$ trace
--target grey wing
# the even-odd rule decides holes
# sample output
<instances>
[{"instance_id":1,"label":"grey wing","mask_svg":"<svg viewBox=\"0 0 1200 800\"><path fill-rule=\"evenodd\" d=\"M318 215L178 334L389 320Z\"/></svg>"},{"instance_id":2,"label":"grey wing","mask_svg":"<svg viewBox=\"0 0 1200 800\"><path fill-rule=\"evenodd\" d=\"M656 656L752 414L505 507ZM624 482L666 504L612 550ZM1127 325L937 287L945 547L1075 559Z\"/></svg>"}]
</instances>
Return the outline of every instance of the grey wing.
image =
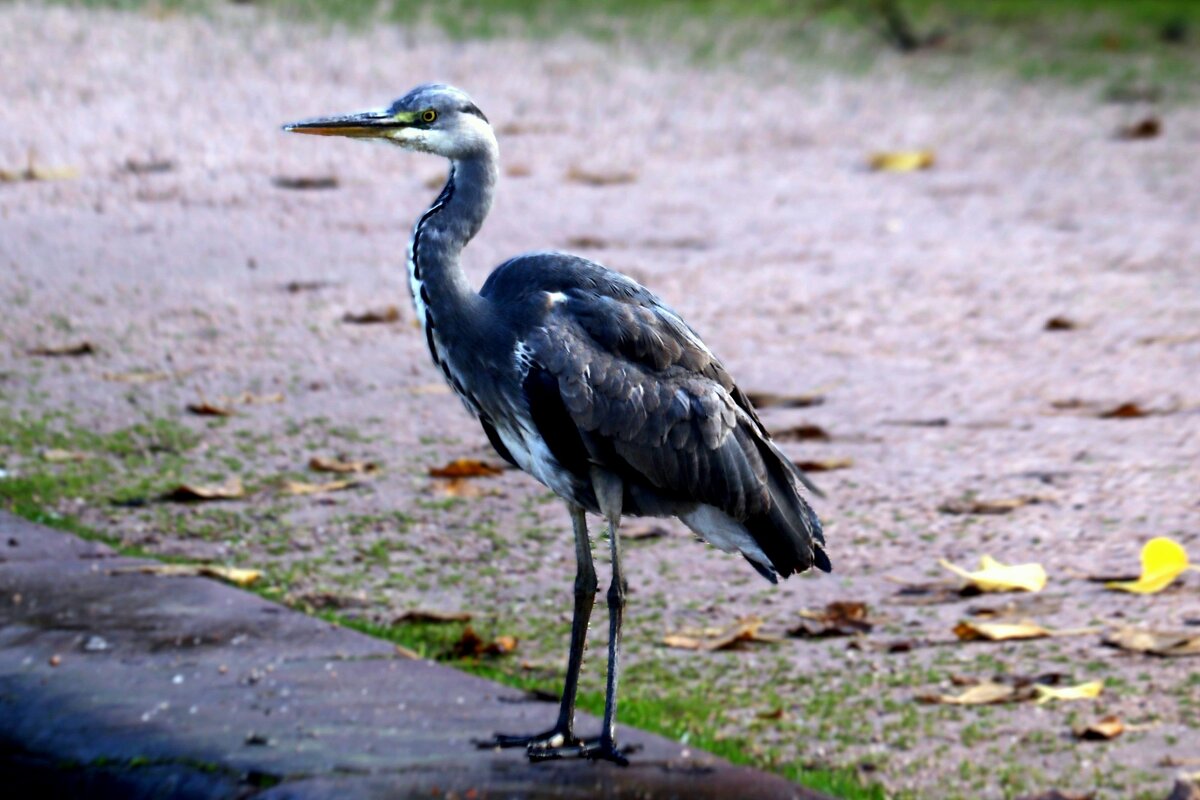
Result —
<instances>
[{"instance_id":1,"label":"grey wing","mask_svg":"<svg viewBox=\"0 0 1200 800\"><path fill-rule=\"evenodd\" d=\"M828 568L819 521L797 490L798 470L777 450L749 404L715 356L673 311L645 297L610 296L597 292L577 289L562 292L543 320L525 339L531 361L524 388L533 416L556 458L568 469L585 472L590 465L600 465L621 477L626 485L626 508L632 513L660 514L662 510L700 505L713 507L742 527L771 562L762 566L785 576L814 565Z\"/></svg>"}]
</instances>

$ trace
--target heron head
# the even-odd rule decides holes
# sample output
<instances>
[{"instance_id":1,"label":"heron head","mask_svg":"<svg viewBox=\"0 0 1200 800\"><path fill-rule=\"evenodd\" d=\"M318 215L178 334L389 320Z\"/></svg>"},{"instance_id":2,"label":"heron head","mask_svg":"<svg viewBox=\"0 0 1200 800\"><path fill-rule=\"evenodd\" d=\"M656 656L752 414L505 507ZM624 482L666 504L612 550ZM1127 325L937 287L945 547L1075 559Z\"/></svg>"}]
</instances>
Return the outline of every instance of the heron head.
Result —
<instances>
[{"instance_id":1,"label":"heron head","mask_svg":"<svg viewBox=\"0 0 1200 800\"><path fill-rule=\"evenodd\" d=\"M308 134L382 140L416 151L432 153L453 159L469 158L496 147L495 138L488 120L466 93L452 86L432 83L416 87L384 109L305 120L283 126L284 131Z\"/></svg>"}]
</instances>

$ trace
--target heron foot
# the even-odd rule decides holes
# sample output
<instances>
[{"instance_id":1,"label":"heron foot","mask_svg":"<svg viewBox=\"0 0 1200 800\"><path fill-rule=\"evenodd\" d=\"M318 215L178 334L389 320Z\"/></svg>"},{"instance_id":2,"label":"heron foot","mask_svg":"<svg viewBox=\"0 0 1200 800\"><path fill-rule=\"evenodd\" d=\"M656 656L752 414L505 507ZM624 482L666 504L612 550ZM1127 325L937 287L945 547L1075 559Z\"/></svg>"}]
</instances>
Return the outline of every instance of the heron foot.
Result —
<instances>
[{"instance_id":1,"label":"heron foot","mask_svg":"<svg viewBox=\"0 0 1200 800\"><path fill-rule=\"evenodd\" d=\"M531 752L578 745L582 742L570 732L558 728L554 728L541 733L530 735L513 735L501 733L495 733L491 739L482 740L476 739L473 743L480 749L515 748L522 747Z\"/></svg>"},{"instance_id":2,"label":"heron foot","mask_svg":"<svg viewBox=\"0 0 1200 800\"><path fill-rule=\"evenodd\" d=\"M541 761L565 758L585 758L591 760L600 760L612 762L620 766L629 766L628 756L640 749L640 745L628 745L618 748L613 740L602 736L595 739L583 740L555 747L528 748L527 753L531 761Z\"/></svg>"}]
</instances>

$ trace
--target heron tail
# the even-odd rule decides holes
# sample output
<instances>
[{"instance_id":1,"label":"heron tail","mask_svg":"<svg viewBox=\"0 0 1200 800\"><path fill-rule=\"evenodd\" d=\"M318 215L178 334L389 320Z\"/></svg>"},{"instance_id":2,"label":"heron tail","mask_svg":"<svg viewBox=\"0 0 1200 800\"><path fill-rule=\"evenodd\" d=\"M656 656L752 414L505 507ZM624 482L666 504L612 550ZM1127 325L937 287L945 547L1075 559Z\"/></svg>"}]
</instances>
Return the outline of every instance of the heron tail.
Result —
<instances>
[{"instance_id":1,"label":"heron tail","mask_svg":"<svg viewBox=\"0 0 1200 800\"><path fill-rule=\"evenodd\" d=\"M815 512L800 494L797 483L800 479L794 466L769 440L755 437L755 443L766 469L770 503L766 510L750 516L745 522L745 527L771 561L771 566L782 578L814 567L825 572L831 572L831 563L824 550L825 539L820 521Z\"/></svg>"}]
</instances>

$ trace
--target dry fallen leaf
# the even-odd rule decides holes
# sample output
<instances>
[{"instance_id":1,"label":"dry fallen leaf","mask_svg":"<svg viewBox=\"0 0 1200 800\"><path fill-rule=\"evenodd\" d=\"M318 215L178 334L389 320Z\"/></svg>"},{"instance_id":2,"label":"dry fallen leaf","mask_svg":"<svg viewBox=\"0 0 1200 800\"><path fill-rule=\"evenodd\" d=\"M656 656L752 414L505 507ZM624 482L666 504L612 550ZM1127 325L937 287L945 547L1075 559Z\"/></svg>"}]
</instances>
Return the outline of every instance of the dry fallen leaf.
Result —
<instances>
[{"instance_id":1,"label":"dry fallen leaf","mask_svg":"<svg viewBox=\"0 0 1200 800\"><path fill-rule=\"evenodd\" d=\"M1107 716L1088 724L1076 726L1072 731L1076 738L1086 740L1100 741L1113 739L1121 735L1125 729L1123 722L1117 716Z\"/></svg>"},{"instance_id":2,"label":"dry fallen leaf","mask_svg":"<svg viewBox=\"0 0 1200 800\"><path fill-rule=\"evenodd\" d=\"M467 622L472 619L472 614L468 612L453 612L428 609L412 609L402 613L394 619L393 624L418 623L440 623Z\"/></svg>"},{"instance_id":3,"label":"dry fallen leaf","mask_svg":"<svg viewBox=\"0 0 1200 800\"><path fill-rule=\"evenodd\" d=\"M124 162L124 170L131 174L138 175L171 172L175 167L175 163L167 159L160 159L140 160L129 158Z\"/></svg>"},{"instance_id":4,"label":"dry fallen leaf","mask_svg":"<svg viewBox=\"0 0 1200 800\"><path fill-rule=\"evenodd\" d=\"M768 637L757 633L764 621L755 615L741 619L724 629L683 630L679 633L664 635L663 644L671 648L704 651L712 651L734 649L747 642L774 643L781 640L777 637Z\"/></svg>"},{"instance_id":5,"label":"dry fallen leaf","mask_svg":"<svg viewBox=\"0 0 1200 800\"><path fill-rule=\"evenodd\" d=\"M56 463L77 462L84 461L92 457L90 454L84 452L52 448L41 451L41 458L48 463Z\"/></svg>"},{"instance_id":6,"label":"dry fallen leaf","mask_svg":"<svg viewBox=\"0 0 1200 800\"><path fill-rule=\"evenodd\" d=\"M964 515L1002 515L1024 506L1039 503L1042 499L1035 496L996 499L960 499L947 501L938 506L938 511L945 514Z\"/></svg>"},{"instance_id":7,"label":"dry fallen leaf","mask_svg":"<svg viewBox=\"0 0 1200 800\"><path fill-rule=\"evenodd\" d=\"M338 178L334 176L277 176L272 179L272 184L279 188L295 190L321 190L338 188L339 183Z\"/></svg>"},{"instance_id":8,"label":"dry fallen leaf","mask_svg":"<svg viewBox=\"0 0 1200 800\"><path fill-rule=\"evenodd\" d=\"M349 478L318 484L296 481L286 481L282 491L287 495L300 496L322 494L346 489L359 485L361 481L355 478Z\"/></svg>"},{"instance_id":9,"label":"dry fallen leaf","mask_svg":"<svg viewBox=\"0 0 1200 800\"><path fill-rule=\"evenodd\" d=\"M814 392L793 395L768 392L757 392L752 391L744 393L754 408L776 407L785 408L800 408L820 405L825 402L825 396L823 392Z\"/></svg>"},{"instance_id":10,"label":"dry fallen leaf","mask_svg":"<svg viewBox=\"0 0 1200 800\"><path fill-rule=\"evenodd\" d=\"M939 560L939 564L967 581L969 586L982 592L999 592L1016 591L1039 592L1045 587L1047 580L1045 569L1040 564L1034 563L1015 565L1007 565L995 560L988 555L983 555L980 560L980 570L973 572L968 571L943 559Z\"/></svg>"},{"instance_id":11,"label":"dry fallen leaf","mask_svg":"<svg viewBox=\"0 0 1200 800\"><path fill-rule=\"evenodd\" d=\"M789 636L800 638L821 638L837 636L847 636L868 633L872 630L873 624L868 617L868 607L864 602L836 601L829 604L821 611L802 610L798 613L802 618L801 622L787 631Z\"/></svg>"},{"instance_id":12,"label":"dry fallen leaf","mask_svg":"<svg viewBox=\"0 0 1200 800\"><path fill-rule=\"evenodd\" d=\"M590 170L577 166L571 166L565 176L567 181L593 186L604 186L633 183L637 178L636 174L631 171L623 171L605 172Z\"/></svg>"},{"instance_id":13,"label":"dry fallen leaf","mask_svg":"<svg viewBox=\"0 0 1200 800\"><path fill-rule=\"evenodd\" d=\"M378 471L378 464L371 462L313 456L308 463L309 468L316 471L343 474L370 474Z\"/></svg>"},{"instance_id":14,"label":"dry fallen leaf","mask_svg":"<svg viewBox=\"0 0 1200 800\"><path fill-rule=\"evenodd\" d=\"M1044 330L1054 332L1067 331L1076 329L1079 325L1073 320L1065 316L1057 315L1047 319L1044 325Z\"/></svg>"},{"instance_id":15,"label":"dry fallen leaf","mask_svg":"<svg viewBox=\"0 0 1200 800\"><path fill-rule=\"evenodd\" d=\"M103 379L112 382L132 384L143 384L168 380L171 376L169 373L154 371L140 370L136 371L117 373L105 373L102 375Z\"/></svg>"},{"instance_id":16,"label":"dry fallen leaf","mask_svg":"<svg viewBox=\"0 0 1200 800\"><path fill-rule=\"evenodd\" d=\"M41 346L30 349L27 354L34 356L49 357L75 357L95 354L98 350L88 341L76 342L78 343L54 346Z\"/></svg>"},{"instance_id":17,"label":"dry fallen leaf","mask_svg":"<svg viewBox=\"0 0 1200 800\"><path fill-rule=\"evenodd\" d=\"M463 631L460 639L453 644L450 651L452 656L458 658L477 658L483 656L499 656L513 652L517 648L518 642L516 638L511 636L499 636L491 642L487 642L480 638L471 626L466 626Z\"/></svg>"},{"instance_id":18,"label":"dry fallen leaf","mask_svg":"<svg viewBox=\"0 0 1200 800\"><path fill-rule=\"evenodd\" d=\"M1187 553L1181 545L1166 537L1156 537L1147 542L1143 547L1141 554L1142 573L1136 581L1112 581L1105 584L1106 588L1140 594L1148 594L1160 592L1168 586L1185 571L1200 569L1189 565Z\"/></svg>"},{"instance_id":19,"label":"dry fallen leaf","mask_svg":"<svg viewBox=\"0 0 1200 800\"><path fill-rule=\"evenodd\" d=\"M869 159L869 166L875 171L898 172L907 172L927 169L932 167L935 162L935 154L929 150L916 150L912 151L901 151L879 152L872 154Z\"/></svg>"},{"instance_id":20,"label":"dry fallen leaf","mask_svg":"<svg viewBox=\"0 0 1200 800\"><path fill-rule=\"evenodd\" d=\"M1117 132L1118 138L1125 140L1144 140L1158 137L1162 131L1162 124L1160 118L1153 116L1148 116L1136 122L1119 128Z\"/></svg>"},{"instance_id":21,"label":"dry fallen leaf","mask_svg":"<svg viewBox=\"0 0 1200 800\"><path fill-rule=\"evenodd\" d=\"M1151 413L1136 402L1125 402L1118 405L1098 413L1098 417L1104 419L1124 419L1139 418L1147 416Z\"/></svg>"},{"instance_id":22,"label":"dry fallen leaf","mask_svg":"<svg viewBox=\"0 0 1200 800\"><path fill-rule=\"evenodd\" d=\"M642 541L669 536L670 531L663 525L647 521L636 521L621 525L620 531L621 538L633 541Z\"/></svg>"},{"instance_id":23,"label":"dry fallen leaf","mask_svg":"<svg viewBox=\"0 0 1200 800\"><path fill-rule=\"evenodd\" d=\"M808 441L820 441L825 442L830 441L831 437L825 429L815 424L801 424L771 432L772 438L779 442Z\"/></svg>"},{"instance_id":24,"label":"dry fallen leaf","mask_svg":"<svg viewBox=\"0 0 1200 800\"><path fill-rule=\"evenodd\" d=\"M1188 631L1169 631L1123 627L1104 635L1103 644L1130 651L1169 657L1200 656L1200 632Z\"/></svg>"},{"instance_id":25,"label":"dry fallen leaf","mask_svg":"<svg viewBox=\"0 0 1200 800\"><path fill-rule=\"evenodd\" d=\"M1059 687L1048 686L1035 683L1033 687L1037 695L1036 702L1042 704L1054 700L1068 700L1091 699L1098 697L1103 691L1104 683L1101 679L1073 686Z\"/></svg>"},{"instance_id":26,"label":"dry fallen leaf","mask_svg":"<svg viewBox=\"0 0 1200 800\"><path fill-rule=\"evenodd\" d=\"M203 416L220 416L225 417L234 415L235 412L230 408L207 401L187 403L186 408L191 413Z\"/></svg>"},{"instance_id":27,"label":"dry fallen leaf","mask_svg":"<svg viewBox=\"0 0 1200 800\"><path fill-rule=\"evenodd\" d=\"M370 310L360 313L346 312L342 318L343 322L351 324L385 324L399 322L401 315L398 306L390 305L380 309Z\"/></svg>"},{"instance_id":28,"label":"dry fallen leaf","mask_svg":"<svg viewBox=\"0 0 1200 800\"><path fill-rule=\"evenodd\" d=\"M768 710L756 712L756 718L766 720L780 720L785 718L786 714L782 706L778 706Z\"/></svg>"},{"instance_id":29,"label":"dry fallen leaf","mask_svg":"<svg viewBox=\"0 0 1200 800\"><path fill-rule=\"evenodd\" d=\"M825 472L849 468L854 464L853 459L846 457L832 457L821 459L803 459L794 461L795 466L804 472Z\"/></svg>"},{"instance_id":30,"label":"dry fallen leaf","mask_svg":"<svg viewBox=\"0 0 1200 800\"><path fill-rule=\"evenodd\" d=\"M1017 688L1011 685L992 682L983 682L969 688L957 695L946 695L938 694L917 696L918 701L927 703L955 705L985 705L1011 701L1017 698Z\"/></svg>"},{"instance_id":31,"label":"dry fallen leaf","mask_svg":"<svg viewBox=\"0 0 1200 800\"><path fill-rule=\"evenodd\" d=\"M7 182L44 181L71 179L78 176L78 170L70 167L45 167L36 163L35 153L29 150L25 167L18 169L0 169L0 183Z\"/></svg>"},{"instance_id":32,"label":"dry fallen leaf","mask_svg":"<svg viewBox=\"0 0 1200 800\"><path fill-rule=\"evenodd\" d=\"M228 479L223 483L214 485L192 484L182 484L163 495L165 499L184 502L235 499L245 496L245 489L240 479L236 476Z\"/></svg>"},{"instance_id":33,"label":"dry fallen leaf","mask_svg":"<svg viewBox=\"0 0 1200 800\"><path fill-rule=\"evenodd\" d=\"M980 640L997 641L1043 638L1053 635L1050 631L1031 621L1025 621L1014 623L1001 623L962 621L952 630L961 641L976 641Z\"/></svg>"},{"instance_id":34,"label":"dry fallen leaf","mask_svg":"<svg viewBox=\"0 0 1200 800\"><path fill-rule=\"evenodd\" d=\"M178 564L160 563L117 568L110 570L110 574L130 573L131 572L171 577L207 576L219 579L241 587L249 586L261 578L261 572L257 570L216 565L198 564Z\"/></svg>"},{"instance_id":35,"label":"dry fallen leaf","mask_svg":"<svg viewBox=\"0 0 1200 800\"><path fill-rule=\"evenodd\" d=\"M475 499L483 497L497 497L503 494L499 489L492 487L483 487L473 480L468 478L451 478L434 480L434 486L439 493L449 497L464 499Z\"/></svg>"},{"instance_id":36,"label":"dry fallen leaf","mask_svg":"<svg viewBox=\"0 0 1200 800\"><path fill-rule=\"evenodd\" d=\"M491 477L504 473L504 467L476 459L458 458L441 467L429 468L428 473L431 477L442 478L460 478Z\"/></svg>"}]
</instances>

